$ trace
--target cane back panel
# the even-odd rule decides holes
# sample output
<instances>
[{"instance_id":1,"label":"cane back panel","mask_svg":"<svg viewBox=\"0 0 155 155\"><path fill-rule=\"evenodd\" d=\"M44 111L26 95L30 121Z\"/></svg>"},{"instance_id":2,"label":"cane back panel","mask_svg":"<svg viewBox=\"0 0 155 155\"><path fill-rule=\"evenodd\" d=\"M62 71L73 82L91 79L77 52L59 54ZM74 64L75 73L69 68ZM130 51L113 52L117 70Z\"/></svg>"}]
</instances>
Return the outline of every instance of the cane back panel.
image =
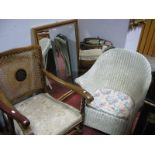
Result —
<instances>
[{"instance_id":1,"label":"cane back panel","mask_svg":"<svg viewBox=\"0 0 155 155\"><path fill-rule=\"evenodd\" d=\"M44 91L45 85L45 81L42 72L41 67L42 69L42 57L41 52L39 46L31 46L29 47L14 49L1 53L0 54L0 88L5 94L8 98L14 104L30 96L35 93Z\"/></svg>"}]
</instances>

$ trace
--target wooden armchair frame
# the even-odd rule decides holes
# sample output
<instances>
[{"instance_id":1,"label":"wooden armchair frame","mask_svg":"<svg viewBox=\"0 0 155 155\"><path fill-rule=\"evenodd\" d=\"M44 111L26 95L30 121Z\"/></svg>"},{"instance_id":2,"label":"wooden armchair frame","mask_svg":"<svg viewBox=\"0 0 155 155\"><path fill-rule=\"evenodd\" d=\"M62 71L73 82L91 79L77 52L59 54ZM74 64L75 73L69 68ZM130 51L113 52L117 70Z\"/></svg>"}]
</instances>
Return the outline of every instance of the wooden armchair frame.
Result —
<instances>
[{"instance_id":1,"label":"wooden armchair frame","mask_svg":"<svg viewBox=\"0 0 155 155\"><path fill-rule=\"evenodd\" d=\"M13 119L20 123L23 128L27 128L30 124L30 121L23 115L17 110L15 108L12 104L13 103L9 100L1 89L0 87L0 110L2 110L6 115L7 113L8 119L12 125L11 134L14 134L15 132L13 123ZM84 105L85 103L89 104L93 99L93 98L90 93L83 89L79 86L69 83L57 77L51 73L42 68L42 72L44 74L44 78L45 76L51 80L53 80L59 84L67 88L71 89L71 90L66 96L66 94L62 97L59 99L62 101L67 97L74 92L78 93L79 94L83 97L83 99L80 110L81 113L83 118L84 118L84 112L83 114L84 109ZM12 52L10 52L10 49L7 53L6 51L7 54L9 52L11 54L15 52L13 51L20 52L23 50L36 48L35 46L29 46L31 47L20 48L11 50ZM75 133L72 131L70 131L66 134L71 134ZM5 52L4 54L3 52L0 56L5 55ZM47 90L45 87L44 91L47 92ZM40 49L41 48L37 46L37 49L38 48ZM80 126L82 124L81 122ZM43 66L42 64L41 66ZM41 54L41 51L40 52Z\"/></svg>"}]
</instances>

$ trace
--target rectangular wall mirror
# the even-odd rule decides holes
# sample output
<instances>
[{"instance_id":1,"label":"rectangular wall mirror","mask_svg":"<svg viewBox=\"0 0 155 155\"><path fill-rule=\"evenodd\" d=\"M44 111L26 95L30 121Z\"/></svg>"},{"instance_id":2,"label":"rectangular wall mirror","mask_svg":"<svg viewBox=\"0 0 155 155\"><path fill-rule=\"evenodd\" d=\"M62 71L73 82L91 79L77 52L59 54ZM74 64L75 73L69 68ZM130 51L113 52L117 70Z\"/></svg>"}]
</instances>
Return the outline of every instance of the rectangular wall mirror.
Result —
<instances>
[{"instance_id":1,"label":"rectangular wall mirror","mask_svg":"<svg viewBox=\"0 0 155 155\"><path fill-rule=\"evenodd\" d=\"M78 24L77 20L65 20L67 21L59 22L55 23L32 28L32 33L34 41L34 43L40 45L41 47L44 60L44 64L46 68L49 72L51 72L62 79L73 82L73 81L78 75L78 67L79 47Z\"/></svg>"}]
</instances>

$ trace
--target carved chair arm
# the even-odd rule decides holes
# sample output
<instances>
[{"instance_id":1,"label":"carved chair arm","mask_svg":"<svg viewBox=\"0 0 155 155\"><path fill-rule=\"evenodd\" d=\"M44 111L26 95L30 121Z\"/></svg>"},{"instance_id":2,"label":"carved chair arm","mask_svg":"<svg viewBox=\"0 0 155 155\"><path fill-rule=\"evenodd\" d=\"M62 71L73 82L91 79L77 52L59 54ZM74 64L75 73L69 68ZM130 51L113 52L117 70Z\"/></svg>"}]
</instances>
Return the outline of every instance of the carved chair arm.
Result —
<instances>
[{"instance_id":1,"label":"carved chair arm","mask_svg":"<svg viewBox=\"0 0 155 155\"><path fill-rule=\"evenodd\" d=\"M48 78L57 82L63 86L68 88L74 91L79 94L86 99L86 103L91 103L89 102L93 101L93 96L88 92L82 88L78 86L67 82L61 79L49 72L44 69L43 68L43 72Z\"/></svg>"},{"instance_id":2,"label":"carved chair arm","mask_svg":"<svg viewBox=\"0 0 155 155\"><path fill-rule=\"evenodd\" d=\"M13 107L2 91L0 91L0 110L1 110L5 113L10 117L13 119L14 119L20 123L22 123L20 124L24 127L28 127L30 125L30 121L18 111Z\"/></svg>"}]
</instances>

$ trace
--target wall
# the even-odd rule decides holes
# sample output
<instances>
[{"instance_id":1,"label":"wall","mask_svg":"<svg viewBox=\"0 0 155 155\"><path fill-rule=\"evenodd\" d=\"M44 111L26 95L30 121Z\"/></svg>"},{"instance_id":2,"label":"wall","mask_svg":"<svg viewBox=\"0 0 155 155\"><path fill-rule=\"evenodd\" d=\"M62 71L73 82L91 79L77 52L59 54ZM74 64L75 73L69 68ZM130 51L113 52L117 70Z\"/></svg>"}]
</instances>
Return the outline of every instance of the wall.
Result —
<instances>
[{"instance_id":1,"label":"wall","mask_svg":"<svg viewBox=\"0 0 155 155\"><path fill-rule=\"evenodd\" d=\"M4 51L8 49L13 48L25 46L31 44L31 28L37 26L46 24L58 21L62 21L59 19L60 20L54 19L15 19L11 19L4 20L6 19L1 19L0 22L0 52ZM96 37L98 36L104 38L113 42L114 46L119 47L123 47L125 46L125 42L128 26L129 19L80 19L79 22L79 28L80 40L81 40L86 37Z\"/></svg>"},{"instance_id":2,"label":"wall","mask_svg":"<svg viewBox=\"0 0 155 155\"><path fill-rule=\"evenodd\" d=\"M138 46L139 41L141 32L141 27L137 27L137 28L132 30L127 33L126 43L125 44L125 48L130 49L128 50L136 51Z\"/></svg>"},{"instance_id":3,"label":"wall","mask_svg":"<svg viewBox=\"0 0 155 155\"><path fill-rule=\"evenodd\" d=\"M52 19L0 19L0 52L7 50L11 48L21 47L24 46L31 45L31 28L33 27L42 25L58 21L60 20Z\"/></svg>"},{"instance_id":4,"label":"wall","mask_svg":"<svg viewBox=\"0 0 155 155\"><path fill-rule=\"evenodd\" d=\"M112 41L115 47L125 47L125 42L128 29L129 20L127 19L80 19L79 22L79 26L80 38L81 42L85 37L99 37Z\"/></svg>"}]
</instances>

